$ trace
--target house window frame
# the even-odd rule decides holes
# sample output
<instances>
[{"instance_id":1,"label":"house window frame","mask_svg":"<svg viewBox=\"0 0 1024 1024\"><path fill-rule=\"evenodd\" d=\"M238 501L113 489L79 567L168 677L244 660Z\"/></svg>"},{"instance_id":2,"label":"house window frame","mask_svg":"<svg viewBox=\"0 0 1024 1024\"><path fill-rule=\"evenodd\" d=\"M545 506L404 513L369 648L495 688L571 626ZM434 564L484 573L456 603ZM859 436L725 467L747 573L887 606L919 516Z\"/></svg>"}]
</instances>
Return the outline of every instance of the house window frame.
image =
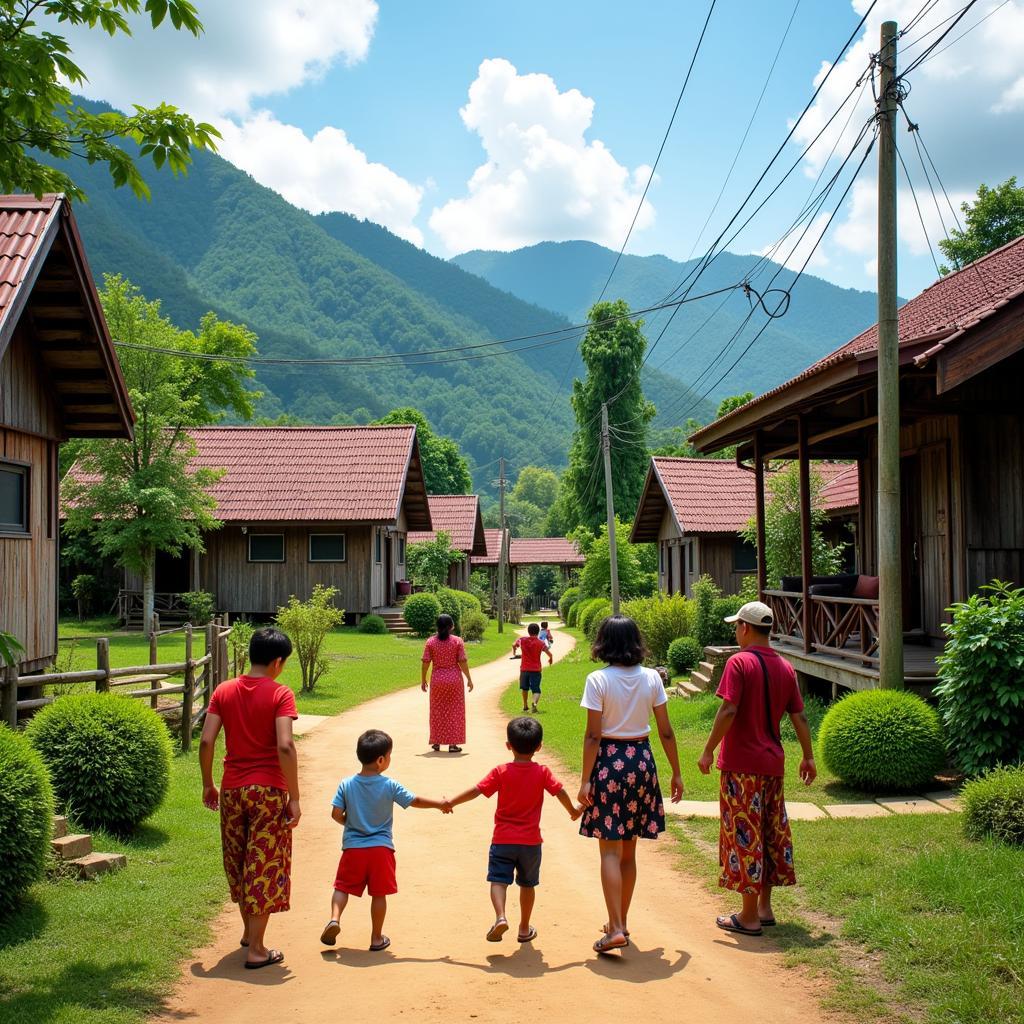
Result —
<instances>
[{"instance_id":1,"label":"house window frame","mask_svg":"<svg viewBox=\"0 0 1024 1024\"><path fill-rule=\"evenodd\" d=\"M0 536L8 538L31 538L32 534L31 511L31 498L32 464L27 462L5 458L0 460L0 470L20 477L22 481L22 523L0 523Z\"/></svg>"},{"instance_id":2,"label":"house window frame","mask_svg":"<svg viewBox=\"0 0 1024 1024\"><path fill-rule=\"evenodd\" d=\"M342 564L347 562L347 538L345 532L311 532L308 536L307 550L308 562L312 564ZM313 558L313 539L317 537L326 537L341 538L342 546L342 558Z\"/></svg>"},{"instance_id":3,"label":"house window frame","mask_svg":"<svg viewBox=\"0 0 1024 1024\"><path fill-rule=\"evenodd\" d=\"M283 532L275 533L256 533L250 532L247 536L247 562L253 564L282 564L286 562L286 550L285 535ZM252 540L257 537L263 538L270 537L279 537L281 540L281 559L259 558L252 558Z\"/></svg>"},{"instance_id":4,"label":"house window frame","mask_svg":"<svg viewBox=\"0 0 1024 1024\"><path fill-rule=\"evenodd\" d=\"M405 536L400 536L398 539L398 559L397 564L404 566L406 562L406 547L407 545Z\"/></svg>"},{"instance_id":5,"label":"house window frame","mask_svg":"<svg viewBox=\"0 0 1024 1024\"><path fill-rule=\"evenodd\" d=\"M383 530L377 527L374 532L374 563L378 565L383 564Z\"/></svg>"},{"instance_id":6,"label":"house window frame","mask_svg":"<svg viewBox=\"0 0 1024 1024\"><path fill-rule=\"evenodd\" d=\"M757 570L757 551L756 546L751 544L741 537L737 537L734 543L732 555L732 562L733 572L738 573L755 573ZM751 550L753 554L753 564L749 567L745 567L741 566L739 556L742 550L745 554L747 549Z\"/></svg>"}]
</instances>

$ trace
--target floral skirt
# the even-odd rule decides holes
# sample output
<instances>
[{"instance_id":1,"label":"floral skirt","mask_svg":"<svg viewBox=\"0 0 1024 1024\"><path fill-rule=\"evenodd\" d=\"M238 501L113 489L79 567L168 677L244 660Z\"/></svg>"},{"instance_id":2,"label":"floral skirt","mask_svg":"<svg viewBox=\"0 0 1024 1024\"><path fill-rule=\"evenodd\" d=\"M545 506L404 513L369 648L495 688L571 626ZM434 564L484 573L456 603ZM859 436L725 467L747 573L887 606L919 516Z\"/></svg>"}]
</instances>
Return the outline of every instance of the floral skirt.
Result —
<instances>
[{"instance_id":1,"label":"floral skirt","mask_svg":"<svg viewBox=\"0 0 1024 1024\"><path fill-rule=\"evenodd\" d=\"M721 775L720 796L720 886L744 894L760 893L763 885L783 886L796 884L791 831L785 805L782 777L723 771Z\"/></svg>"},{"instance_id":2,"label":"floral skirt","mask_svg":"<svg viewBox=\"0 0 1024 1024\"><path fill-rule=\"evenodd\" d=\"M602 739L597 759L590 779L593 802L581 819L580 834L587 837L609 840L656 839L665 829L664 807L653 756L647 739L625 741L613 739Z\"/></svg>"}]
</instances>

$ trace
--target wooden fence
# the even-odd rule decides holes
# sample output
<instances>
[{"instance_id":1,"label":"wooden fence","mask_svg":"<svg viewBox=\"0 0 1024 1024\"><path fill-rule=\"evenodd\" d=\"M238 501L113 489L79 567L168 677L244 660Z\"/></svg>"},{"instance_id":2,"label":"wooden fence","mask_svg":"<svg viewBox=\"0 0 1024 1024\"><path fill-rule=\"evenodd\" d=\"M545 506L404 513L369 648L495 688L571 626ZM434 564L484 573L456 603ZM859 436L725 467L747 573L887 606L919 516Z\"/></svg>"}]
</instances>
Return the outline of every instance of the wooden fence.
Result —
<instances>
[{"instance_id":1,"label":"wooden fence","mask_svg":"<svg viewBox=\"0 0 1024 1024\"><path fill-rule=\"evenodd\" d=\"M182 751L190 750L193 729L204 719L213 689L232 674L233 665L229 656L228 640L231 630L224 617L205 626L205 653L199 657L194 656L195 629L190 625L150 633L150 656L148 665L111 668L109 638L97 638L96 643L96 669L38 674L19 677L15 667L7 667L0 678L0 720L13 727L17 726L20 714L25 717L67 695L60 692L44 693L47 687L65 688L94 683L96 692L118 692L129 698L149 700L152 709L166 716L180 709L181 719L179 731ZM159 637L180 632L184 634L185 660L174 662L160 662L158 655ZM175 685L165 685L166 679L181 675L182 683ZM181 695L180 705L177 701L161 703L161 698Z\"/></svg>"}]
</instances>

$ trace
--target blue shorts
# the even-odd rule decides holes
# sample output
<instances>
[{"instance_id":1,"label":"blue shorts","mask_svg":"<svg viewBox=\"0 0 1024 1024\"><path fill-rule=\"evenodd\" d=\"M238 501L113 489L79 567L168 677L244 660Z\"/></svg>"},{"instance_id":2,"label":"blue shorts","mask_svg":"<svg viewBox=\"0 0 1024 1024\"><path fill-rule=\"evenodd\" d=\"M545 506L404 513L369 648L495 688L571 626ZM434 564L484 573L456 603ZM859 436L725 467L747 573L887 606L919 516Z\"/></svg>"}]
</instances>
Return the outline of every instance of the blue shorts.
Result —
<instances>
[{"instance_id":1,"label":"blue shorts","mask_svg":"<svg viewBox=\"0 0 1024 1024\"><path fill-rule=\"evenodd\" d=\"M539 876L542 853L542 845L504 844L490 845L487 881L494 883L509 885L514 881L521 887L536 887L539 883Z\"/></svg>"},{"instance_id":2,"label":"blue shorts","mask_svg":"<svg viewBox=\"0 0 1024 1024\"><path fill-rule=\"evenodd\" d=\"M540 695L541 691L541 686L542 672L528 672L524 671L520 673L520 690L527 691Z\"/></svg>"}]
</instances>

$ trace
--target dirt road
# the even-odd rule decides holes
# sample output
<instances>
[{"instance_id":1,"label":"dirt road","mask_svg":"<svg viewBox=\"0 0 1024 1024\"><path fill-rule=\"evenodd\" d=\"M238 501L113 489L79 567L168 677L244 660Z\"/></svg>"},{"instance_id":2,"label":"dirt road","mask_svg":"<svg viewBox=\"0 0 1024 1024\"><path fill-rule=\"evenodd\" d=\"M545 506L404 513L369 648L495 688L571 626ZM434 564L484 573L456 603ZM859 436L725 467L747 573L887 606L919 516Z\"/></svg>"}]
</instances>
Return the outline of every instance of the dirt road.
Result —
<instances>
[{"instance_id":1,"label":"dirt road","mask_svg":"<svg viewBox=\"0 0 1024 1024\"><path fill-rule=\"evenodd\" d=\"M633 946L620 954L597 958L590 948L604 919L595 842L581 838L557 801L548 799L543 816L544 857L534 922L539 937L529 946L515 942L517 896L510 892L510 931L500 945L483 940L492 918L485 875L494 803L481 797L446 817L435 811L396 809L395 835L400 893L391 898L385 930L393 945L384 953L370 953L368 899L349 901L337 947L328 951L317 940L328 913L341 836L328 807L340 777L355 770L354 745L359 732L371 727L385 728L396 741L390 774L422 796L451 795L474 784L507 755L499 696L519 664L507 660L474 669L475 692L468 697L468 741L462 756L432 753L427 746L427 698L417 687L386 696L319 725L300 745L303 818L295 837L292 911L272 919L267 942L286 953L285 964L255 972L243 970L237 912L229 906L216 922L213 943L184 965L182 978L161 1020L217 1022L355 1020L414 1019L422 1024L522 1020L688 1019L706 1024L767 1019L813 1023L828 1020L807 977L785 969L763 939L729 937L712 926L719 908L697 881L673 868L670 840L640 844L638 889L630 919ZM542 751L542 755L574 795L579 784ZM566 654L571 639L562 633L556 654Z\"/></svg>"}]
</instances>

